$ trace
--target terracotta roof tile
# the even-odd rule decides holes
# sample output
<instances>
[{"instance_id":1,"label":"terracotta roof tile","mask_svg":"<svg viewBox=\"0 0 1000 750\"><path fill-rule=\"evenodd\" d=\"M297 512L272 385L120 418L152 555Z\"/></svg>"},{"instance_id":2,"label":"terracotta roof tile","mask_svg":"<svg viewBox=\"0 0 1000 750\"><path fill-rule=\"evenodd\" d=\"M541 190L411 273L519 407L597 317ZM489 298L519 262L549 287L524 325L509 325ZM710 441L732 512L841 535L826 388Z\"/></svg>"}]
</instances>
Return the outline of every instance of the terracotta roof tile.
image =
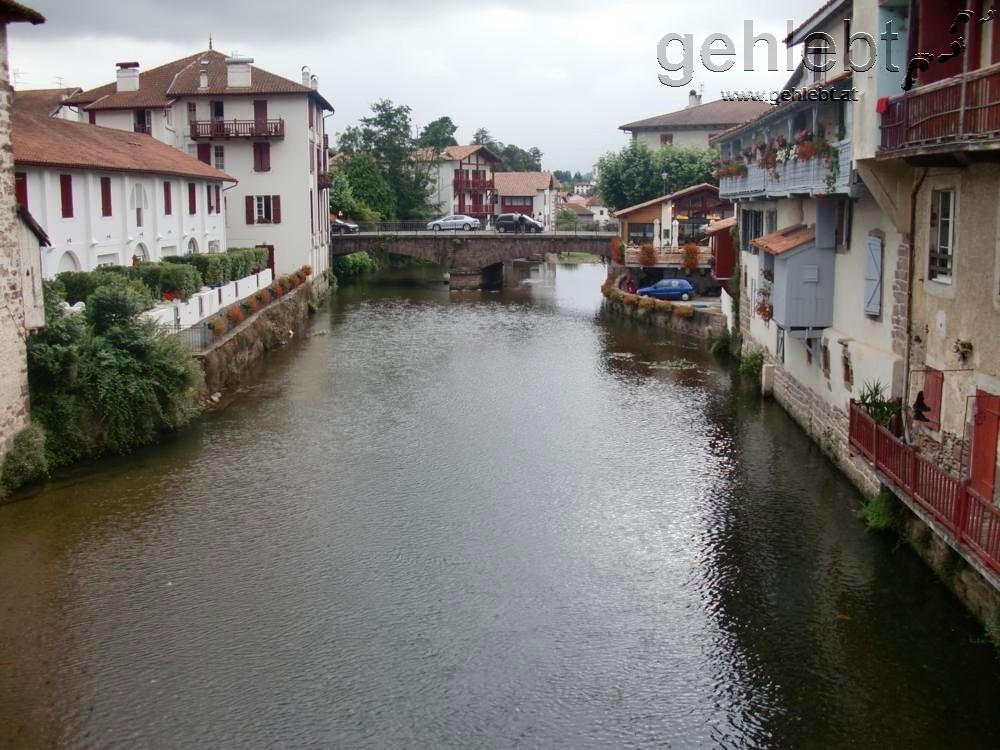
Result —
<instances>
[{"instance_id":1,"label":"terracotta roof tile","mask_svg":"<svg viewBox=\"0 0 1000 750\"><path fill-rule=\"evenodd\" d=\"M751 241L754 246L771 254L778 255L788 252L815 241L815 228L802 225L795 225L761 237Z\"/></svg>"},{"instance_id":2,"label":"terracotta roof tile","mask_svg":"<svg viewBox=\"0 0 1000 750\"><path fill-rule=\"evenodd\" d=\"M731 217L713 222L706 230L707 234L714 234L731 228L737 225L737 217Z\"/></svg>"},{"instance_id":3,"label":"terracotta roof tile","mask_svg":"<svg viewBox=\"0 0 1000 750\"><path fill-rule=\"evenodd\" d=\"M622 216L659 203L663 203L680 198L703 189L710 189L718 193L719 187L706 183L702 183L691 187L632 206L614 212L616 216Z\"/></svg>"},{"instance_id":4,"label":"terracotta roof tile","mask_svg":"<svg viewBox=\"0 0 1000 750\"><path fill-rule=\"evenodd\" d=\"M22 165L178 175L211 180L237 182L233 177L185 153L147 135L101 127L95 125L14 111L11 116L12 125L11 140L15 164Z\"/></svg>"},{"instance_id":5,"label":"terracotta roof tile","mask_svg":"<svg viewBox=\"0 0 1000 750\"><path fill-rule=\"evenodd\" d=\"M438 152L431 148L420 148L415 151L413 155L416 160L421 161L432 161L439 158L445 160L459 161L481 151L487 159L496 162L500 162L500 157L494 153L487 147L482 145L473 144L464 146L452 146L446 147L443 151Z\"/></svg>"},{"instance_id":6,"label":"terracotta roof tile","mask_svg":"<svg viewBox=\"0 0 1000 750\"><path fill-rule=\"evenodd\" d=\"M312 88L276 75L255 66L251 66L251 87L228 88L228 74L225 55L217 51L207 50L139 73L139 90L119 93L116 81L83 93L69 99L68 104L85 105L88 110L147 108L163 108L180 96L206 96L270 94L306 94L312 96L325 108L332 111L332 106ZM201 69L208 71L208 87L199 88Z\"/></svg>"},{"instance_id":7,"label":"terracotta roof tile","mask_svg":"<svg viewBox=\"0 0 1000 750\"><path fill-rule=\"evenodd\" d=\"M549 189L557 184L551 172L497 172L493 175L497 193L502 196L534 196L537 191Z\"/></svg>"},{"instance_id":8,"label":"terracotta roof tile","mask_svg":"<svg viewBox=\"0 0 1000 750\"><path fill-rule=\"evenodd\" d=\"M0 20L5 23L8 22L25 21L37 25L45 22L45 16L30 8L12 0L0 0Z\"/></svg>"},{"instance_id":9,"label":"terracotta roof tile","mask_svg":"<svg viewBox=\"0 0 1000 750\"><path fill-rule=\"evenodd\" d=\"M28 90L17 90L13 92L12 108L17 111L45 116L53 116L66 99L82 90L77 87L67 88Z\"/></svg>"},{"instance_id":10,"label":"terracotta roof tile","mask_svg":"<svg viewBox=\"0 0 1000 750\"><path fill-rule=\"evenodd\" d=\"M620 130L633 131L676 128L704 128L713 127L726 128L750 121L770 109L771 105L765 102L738 102L718 100L712 102L633 122L619 127Z\"/></svg>"},{"instance_id":11,"label":"terracotta roof tile","mask_svg":"<svg viewBox=\"0 0 1000 750\"><path fill-rule=\"evenodd\" d=\"M589 208L582 204L578 203L567 203L559 209L571 212L579 216L591 216L593 215Z\"/></svg>"}]
</instances>

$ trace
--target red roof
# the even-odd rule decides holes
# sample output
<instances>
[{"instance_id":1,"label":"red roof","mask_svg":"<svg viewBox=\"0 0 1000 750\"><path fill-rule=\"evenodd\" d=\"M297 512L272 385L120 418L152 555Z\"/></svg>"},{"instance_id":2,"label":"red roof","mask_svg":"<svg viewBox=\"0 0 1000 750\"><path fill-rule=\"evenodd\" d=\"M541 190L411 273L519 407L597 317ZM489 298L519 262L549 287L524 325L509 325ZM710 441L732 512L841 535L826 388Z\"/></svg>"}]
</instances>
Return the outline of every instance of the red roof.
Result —
<instances>
[{"instance_id":1,"label":"red roof","mask_svg":"<svg viewBox=\"0 0 1000 750\"><path fill-rule=\"evenodd\" d=\"M483 145L472 144L464 146L449 146L439 153L431 148L419 148L414 153L414 158L419 161L431 161L438 159L460 161L469 157L477 152L481 152L488 161L499 162L500 158L487 147Z\"/></svg>"},{"instance_id":2,"label":"red roof","mask_svg":"<svg viewBox=\"0 0 1000 750\"><path fill-rule=\"evenodd\" d=\"M215 181L237 182L233 177L185 153L147 135L101 127L84 123L20 112L16 110L12 112L11 144L16 165L177 175Z\"/></svg>"},{"instance_id":3,"label":"red roof","mask_svg":"<svg viewBox=\"0 0 1000 750\"><path fill-rule=\"evenodd\" d=\"M711 224L706 231L707 234L713 234L721 232L721 231L730 229L737 224L737 217L730 217L728 218L716 221Z\"/></svg>"},{"instance_id":4,"label":"red roof","mask_svg":"<svg viewBox=\"0 0 1000 750\"><path fill-rule=\"evenodd\" d=\"M60 107L65 99L80 92L78 87L67 88L28 90L17 90L13 92L12 106L22 112L47 116L52 116Z\"/></svg>"},{"instance_id":5,"label":"red roof","mask_svg":"<svg viewBox=\"0 0 1000 750\"><path fill-rule=\"evenodd\" d=\"M228 96L274 94L303 94L311 96L325 109L334 111L329 102L310 87L284 78L251 65L251 86L230 88L228 84L228 68L225 55L217 51L207 50L140 73L138 90L119 93L115 82L82 93L67 100L68 104L84 106L88 110L148 108L164 108L181 96ZM208 87L200 88L200 75L203 68L208 74Z\"/></svg>"},{"instance_id":6,"label":"red roof","mask_svg":"<svg viewBox=\"0 0 1000 750\"><path fill-rule=\"evenodd\" d=\"M709 190L713 191L718 195L719 187L707 183L703 183L688 188L629 207L614 212L615 216L619 217L656 204L660 204L674 201L677 199L702 190Z\"/></svg>"},{"instance_id":7,"label":"red roof","mask_svg":"<svg viewBox=\"0 0 1000 750\"><path fill-rule=\"evenodd\" d=\"M557 183L550 172L494 172L494 182L497 193L502 196L513 197L533 196L539 191L549 189Z\"/></svg>"},{"instance_id":8,"label":"red roof","mask_svg":"<svg viewBox=\"0 0 1000 750\"><path fill-rule=\"evenodd\" d=\"M795 225L771 234L763 236L752 241L754 246L771 254L778 255L788 252L815 241L815 228L803 225Z\"/></svg>"},{"instance_id":9,"label":"red roof","mask_svg":"<svg viewBox=\"0 0 1000 750\"><path fill-rule=\"evenodd\" d=\"M712 102L641 120L620 126L619 130L630 131L711 128L724 129L750 121L770 109L771 104L764 102L716 100Z\"/></svg>"}]
</instances>

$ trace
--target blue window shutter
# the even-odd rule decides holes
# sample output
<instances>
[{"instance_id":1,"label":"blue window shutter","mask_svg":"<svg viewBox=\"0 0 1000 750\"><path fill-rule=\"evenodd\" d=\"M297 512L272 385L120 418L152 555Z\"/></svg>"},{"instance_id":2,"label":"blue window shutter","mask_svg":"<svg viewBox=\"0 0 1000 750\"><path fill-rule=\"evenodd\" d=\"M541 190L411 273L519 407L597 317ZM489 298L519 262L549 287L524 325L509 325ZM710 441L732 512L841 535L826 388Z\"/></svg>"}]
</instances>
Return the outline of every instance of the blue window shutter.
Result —
<instances>
[{"instance_id":1,"label":"blue window shutter","mask_svg":"<svg viewBox=\"0 0 1000 750\"><path fill-rule=\"evenodd\" d=\"M882 309L883 283L883 249L882 240L877 237L866 237L865 276L864 296L865 302L865 314L869 316L880 316Z\"/></svg>"}]
</instances>

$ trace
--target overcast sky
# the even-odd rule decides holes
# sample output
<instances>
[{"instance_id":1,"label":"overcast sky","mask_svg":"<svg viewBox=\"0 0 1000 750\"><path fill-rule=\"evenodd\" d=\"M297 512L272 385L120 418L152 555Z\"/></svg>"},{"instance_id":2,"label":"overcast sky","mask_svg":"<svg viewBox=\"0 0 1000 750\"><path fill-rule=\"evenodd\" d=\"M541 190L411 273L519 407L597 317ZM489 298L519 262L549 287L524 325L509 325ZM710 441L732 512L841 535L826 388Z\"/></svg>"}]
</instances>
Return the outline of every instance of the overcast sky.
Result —
<instances>
[{"instance_id":1,"label":"overcast sky","mask_svg":"<svg viewBox=\"0 0 1000 750\"><path fill-rule=\"evenodd\" d=\"M627 136L616 128L623 123L680 109L688 103L688 88L704 86L704 101L718 99L722 90L780 88L788 77L783 49L777 74L767 72L765 44L758 45L754 73L743 72L743 20L753 20L756 34L767 31L783 39L788 19L800 24L820 4L820 0L785 0L777 12L772 2L710 3L693 0L632 0L622 3L575 0L558 4L515 0L451 3L438 0L210 0L24 0L48 18L46 25L12 24L10 35L10 66L19 88L91 87L112 81L117 60L138 60L144 70L207 48L210 33L216 50L253 56L258 66L297 81L305 64L319 77L320 90L337 108L329 126L335 133L358 120L379 97L412 107L415 126L448 114L459 127L458 141L468 143L477 127L486 127L498 141L542 149L545 168L587 171L599 156L624 144ZM694 79L691 87L669 88L658 81L657 42L668 32L694 35ZM701 67L697 49L710 33L727 33L736 42L737 64L727 73L712 73ZM671 59L681 59L680 46L672 45Z\"/></svg>"}]
</instances>

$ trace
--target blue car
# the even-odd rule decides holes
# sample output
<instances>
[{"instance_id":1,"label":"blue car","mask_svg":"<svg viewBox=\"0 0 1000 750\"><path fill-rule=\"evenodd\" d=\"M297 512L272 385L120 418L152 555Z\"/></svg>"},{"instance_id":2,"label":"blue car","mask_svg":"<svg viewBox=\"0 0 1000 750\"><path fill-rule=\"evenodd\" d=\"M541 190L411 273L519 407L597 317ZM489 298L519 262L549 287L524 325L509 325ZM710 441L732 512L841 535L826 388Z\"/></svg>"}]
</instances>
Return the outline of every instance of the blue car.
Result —
<instances>
[{"instance_id":1,"label":"blue car","mask_svg":"<svg viewBox=\"0 0 1000 750\"><path fill-rule=\"evenodd\" d=\"M695 296L695 291L689 280L678 278L664 279L650 286L639 289L638 294L642 296L646 296L663 300L676 300L687 301L691 299Z\"/></svg>"}]
</instances>

